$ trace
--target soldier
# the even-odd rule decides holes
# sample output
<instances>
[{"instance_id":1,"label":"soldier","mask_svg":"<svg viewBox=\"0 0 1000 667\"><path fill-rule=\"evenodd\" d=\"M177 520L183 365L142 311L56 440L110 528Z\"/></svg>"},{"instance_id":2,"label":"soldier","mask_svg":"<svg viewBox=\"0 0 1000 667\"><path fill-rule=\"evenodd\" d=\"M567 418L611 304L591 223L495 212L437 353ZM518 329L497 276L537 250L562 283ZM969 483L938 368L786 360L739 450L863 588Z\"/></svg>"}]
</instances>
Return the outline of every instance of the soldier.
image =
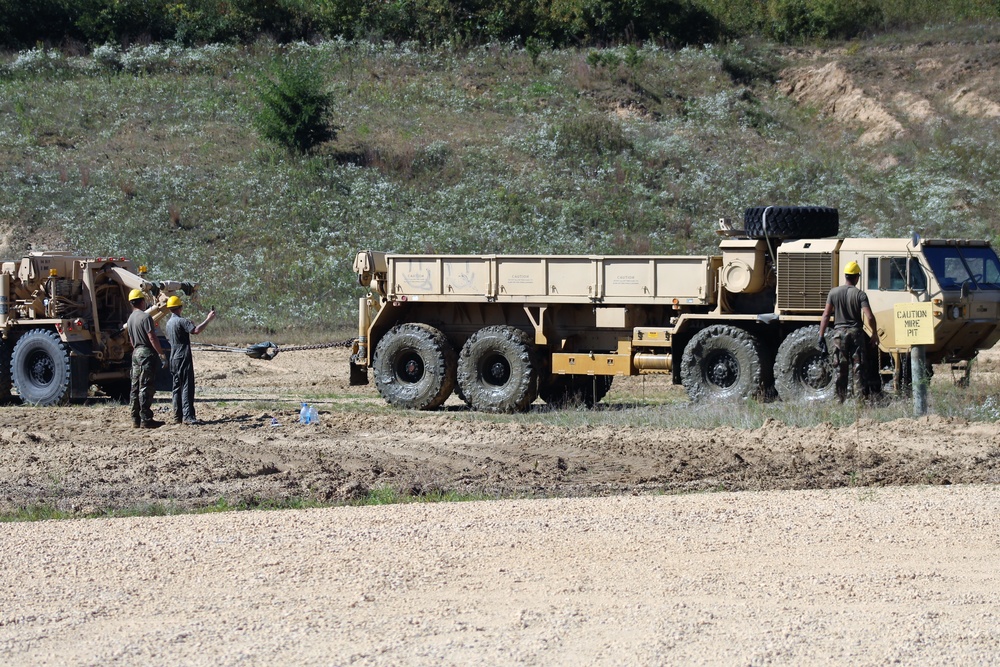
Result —
<instances>
[{"instance_id":1,"label":"soldier","mask_svg":"<svg viewBox=\"0 0 1000 667\"><path fill-rule=\"evenodd\" d=\"M861 269L857 262L851 261L845 266L844 273L845 284L830 290L820 324L818 347L826 354L827 347L824 335L831 315L834 315L834 364L837 372L836 383L836 395L842 403L847 396L849 379L853 376L856 396L865 393L868 364L868 342L877 349L878 341L877 324L866 294L856 286L860 279ZM862 327L862 320L871 329L872 335L869 341Z\"/></svg>"},{"instance_id":2,"label":"soldier","mask_svg":"<svg viewBox=\"0 0 1000 667\"><path fill-rule=\"evenodd\" d=\"M183 305L179 296L171 296L167 301L167 307L173 315L166 325L166 335L171 345L170 366L172 378L172 399L175 423L181 423L195 425L202 423L196 418L194 404L195 379L190 341L190 334L200 334L216 315L214 308L210 310L204 321L197 325L181 315Z\"/></svg>"},{"instance_id":3,"label":"soldier","mask_svg":"<svg viewBox=\"0 0 1000 667\"><path fill-rule=\"evenodd\" d=\"M139 289L131 289L128 298L133 310L126 324L131 344L133 348L132 357L130 400L133 424L134 428L155 428L164 424L153 419L152 404L155 388L155 380L162 363L166 361L165 354L155 333L155 326L150 314L145 311L145 294Z\"/></svg>"}]
</instances>

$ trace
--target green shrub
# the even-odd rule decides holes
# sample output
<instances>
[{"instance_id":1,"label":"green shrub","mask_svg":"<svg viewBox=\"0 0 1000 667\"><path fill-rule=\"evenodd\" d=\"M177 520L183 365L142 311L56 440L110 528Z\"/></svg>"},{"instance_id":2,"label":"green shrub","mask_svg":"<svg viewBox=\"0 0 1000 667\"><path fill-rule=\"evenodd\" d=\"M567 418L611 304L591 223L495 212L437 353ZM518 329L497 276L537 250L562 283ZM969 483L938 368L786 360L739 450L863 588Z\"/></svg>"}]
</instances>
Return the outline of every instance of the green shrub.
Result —
<instances>
[{"instance_id":1,"label":"green shrub","mask_svg":"<svg viewBox=\"0 0 1000 667\"><path fill-rule=\"evenodd\" d=\"M587 55L587 62L590 67L605 67L609 69L615 69L621 64L622 60L614 51L590 51Z\"/></svg>"},{"instance_id":2,"label":"green shrub","mask_svg":"<svg viewBox=\"0 0 1000 667\"><path fill-rule=\"evenodd\" d=\"M720 61L720 66L733 82L740 85L751 85L758 82L772 85L777 79L780 66L777 58L771 53L763 49L748 48L745 44L735 42L722 49Z\"/></svg>"},{"instance_id":3,"label":"green shrub","mask_svg":"<svg viewBox=\"0 0 1000 667\"><path fill-rule=\"evenodd\" d=\"M331 94L325 91L323 77L318 68L301 60L272 67L271 71L258 79L257 96L261 105L253 116L253 122L261 137L294 152L302 154L310 152L317 146L336 137L337 128L331 124L330 115L333 99Z\"/></svg>"},{"instance_id":4,"label":"green shrub","mask_svg":"<svg viewBox=\"0 0 1000 667\"><path fill-rule=\"evenodd\" d=\"M539 10L539 23L536 30L551 38L557 43L564 44L576 41L591 44L633 39L663 39L676 44L699 44L716 41L721 36L719 21L699 3L686 0L553 0L550 4Z\"/></svg>"},{"instance_id":5,"label":"green shrub","mask_svg":"<svg viewBox=\"0 0 1000 667\"><path fill-rule=\"evenodd\" d=\"M809 38L851 38L882 23L882 12L877 0L769 0L768 5L768 12L771 23L771 35L777 39L787 41Z\"/></svg>"},{"instance_id":6,"label":"green shrub","mask_svg":"<svg viewBox=\"0 0 1000 667\"><path fill-rule=\"evenodd\" d=\"M167 40L189 45L217 42L251 42L265 36L281 43L317 38L384 39L400 43L414 40L425 46L479 44L492 41L525 43L531 37L559 47L569 45L599 46L652 40L670 46L713 44L729 39L763 35L789 41L817 38L843 38L899 26L914 27L942 22L996 20L1000 15L997 0L723 0L423 0L266 0L0 0L0 46L11 48L72 43L129 45Z\"/></svg>"},{"instance_id":7,"label":"green shrub","mask_svg":"<svg viewBox=\"0 0 1000 667\"><path fill-rule=\"evenodd\" d=\"M525 42L525 49L531 60L533 66L537 66L540 55L547 47L545 42L533 36L529 36Z\"/></svg>"},{"instance_id":8,"label":"green shrub","mask_svg":"<svg viewBox=\"0 0 1000 667\"><path fill-rule=\"evenodd\" d=\"M625 135L620 125L603 115L590 115L570 118L560 125L555 138L561 157L616 154L632 148L632 144Z\"/></svg>"}]
</instances>

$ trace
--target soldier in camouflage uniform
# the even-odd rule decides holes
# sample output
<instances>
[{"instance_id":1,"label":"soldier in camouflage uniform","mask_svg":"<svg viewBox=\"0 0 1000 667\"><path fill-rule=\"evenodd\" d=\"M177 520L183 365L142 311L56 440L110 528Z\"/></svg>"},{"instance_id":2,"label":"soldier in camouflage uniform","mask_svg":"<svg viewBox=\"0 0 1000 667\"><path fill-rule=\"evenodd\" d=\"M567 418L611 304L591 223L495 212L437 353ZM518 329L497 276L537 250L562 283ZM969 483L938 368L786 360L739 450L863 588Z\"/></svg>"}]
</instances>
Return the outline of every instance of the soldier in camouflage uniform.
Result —
<instances>
[{"instance_id":1,"label":"soldier in camouflage uniform","mask_svg":"<svg viewBox=\"0 0 1000 667\"><path fill-rule=\"evenodd\" d=\"M877 324L866 294L857 287L860 278L861 270L857 262L851 261L844 267L845 283L831 290L821 319L818 346L822 351L827 352L826 340L824 336L830 317L834 315L834 346L833 359L836 372L836 395L842 403L849 393L848 386L852 377L854 386L853 394L859 398L868 393L867 381L868 377L869 344L877 349L878 341ZM872 332L871 339L866 335L862 326L862 320Z\"/></svg>"},{"instance_id":2,"label":"soldier in camouflage uniform","mask_svg":"<svg viewBox=\"0 0 1000 667\"><path fill-rule=\"evenodd\" d=\"M156 428L164 423L153 419L152 407L156 375L166 357L155 332L155 326L150 314L145 311L145 295L140 289L132 289L129 295L129 301L134 309L126 324L133 349L132 358L130 402L134 428Z\"/></svg>"}]
</instances>

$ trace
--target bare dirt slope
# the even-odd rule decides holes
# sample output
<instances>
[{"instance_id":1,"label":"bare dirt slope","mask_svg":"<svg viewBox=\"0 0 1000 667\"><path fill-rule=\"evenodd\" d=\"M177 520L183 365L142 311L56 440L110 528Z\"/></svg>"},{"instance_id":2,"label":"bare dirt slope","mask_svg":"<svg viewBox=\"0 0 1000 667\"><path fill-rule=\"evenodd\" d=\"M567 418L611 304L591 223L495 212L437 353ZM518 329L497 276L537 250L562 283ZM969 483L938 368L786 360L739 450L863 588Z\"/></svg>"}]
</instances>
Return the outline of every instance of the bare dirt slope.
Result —
<instances>
[{"instance_id":1,"label":"bare dirt slope","mask_svg":"<svg viewBox=\"0 0 1000 667\"><path fill-rule=\"evenodd\" d=\"M992 43L968 47L952 44L918 44L892 48L873 47L861 55L849 53L850 49L797 50L788 53L795 65L782 72L778 89L799 104L812 107L841 124L863 129L857 143L864 145L878 144L895 137L900 137L923 125L932 125L949 113L985 118L1000 118L1000 55Z\"/></svg>"},{"instance_id":2,"label":"bare dirt slope","mask_svg":"<svg viewBox=\"0 0 1000 667\"><path fill-rule=\"evenodd\" d=\"M201 427L169 424L153 431L132 429L127 407L99 399L84 405L46 408L0 407L0 508L6 510L38 504L86 513L107 508L127 508L152 503L190 507L272 499L350 500L380 486L415 495L436 491L512 496L555 496L684 490L750 490L828 488L849 485L994 483L1000 480L1000 425L935 417L878 423L863 419L848 427L795 428L770 419L755 429L657 429L642 425L656 405L629 409L611 426L561 426L558 417L530 422L497 420L467 412L455 398L441 413L416 413L387 409L372 387L348 387L347 351L339 347L281 354L268 363L239 354L198 351L196 359ZM307 426L297 423L298 397L319 396L321 423ZM169 420L169 394L157 394L157 416ZM627 391L627 382L618 382L612 391Z\"/></svg>"}]
</instances>

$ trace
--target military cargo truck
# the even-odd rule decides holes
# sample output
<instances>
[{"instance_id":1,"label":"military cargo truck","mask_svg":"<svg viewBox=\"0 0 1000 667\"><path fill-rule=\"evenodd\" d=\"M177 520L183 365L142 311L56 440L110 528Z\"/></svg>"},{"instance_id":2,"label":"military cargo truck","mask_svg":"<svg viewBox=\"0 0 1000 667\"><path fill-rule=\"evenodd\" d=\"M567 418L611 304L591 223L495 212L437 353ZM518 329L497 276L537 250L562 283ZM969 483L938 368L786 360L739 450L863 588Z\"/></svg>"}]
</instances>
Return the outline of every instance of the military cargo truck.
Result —
<instances>
[{"instance_id":1,"label":"military cargo truck","mask_svg":"<svg viewBox=\"0 0 1000 667\"><path fill-rule=\"evenodd\" d=\"M22 402L38 405L52 405L87 397L92 385L115 399L127 399L130 386L131 346L124 326L132 310L127 298L130 289L141 289L145 294L155 322L166 315L165 299L178 292L192 294L197 286L187 282L146 280L146 269L123 257L84 257L65 252L33 252L20 259L0 262L0 401L11 399L13 388Z\"/></svg>"},{"instance_id":2,"label":"military cargo truck","mask_svg":"<svg viewBox=\"0 0 1000 667\"><path fill-rule=\"evenodd\" d=\"M475 410L494 412L524 411L538 398L555 405L574 397L591 406L608 392L614 377L667 372L695 400L720 400L775 395L786 400L822 400L834 397L834 374L829 358L818 349L819 322L829 290L841 282L843 266L852 259L862 267L861 281L878 323L879 351L875 382L901 392L908 382L910 343L896 338L893 315L896 303L930 302L933 312L934 343L924 347L928 364L950 364L964 370L981 349L992 347L1000 337L1000 261L987 240L896 238L841 238L837 210L824 207L762 207L747 209L741 230L722 220L718 254L689 256L416 255L361 251L353 262L360 284L371 289L359 302L359 331L351 361L351 382L367 383L370 369L380 393L389 404L414 409L438 408L454 391Z\"/></svg>"}]
</instances>

